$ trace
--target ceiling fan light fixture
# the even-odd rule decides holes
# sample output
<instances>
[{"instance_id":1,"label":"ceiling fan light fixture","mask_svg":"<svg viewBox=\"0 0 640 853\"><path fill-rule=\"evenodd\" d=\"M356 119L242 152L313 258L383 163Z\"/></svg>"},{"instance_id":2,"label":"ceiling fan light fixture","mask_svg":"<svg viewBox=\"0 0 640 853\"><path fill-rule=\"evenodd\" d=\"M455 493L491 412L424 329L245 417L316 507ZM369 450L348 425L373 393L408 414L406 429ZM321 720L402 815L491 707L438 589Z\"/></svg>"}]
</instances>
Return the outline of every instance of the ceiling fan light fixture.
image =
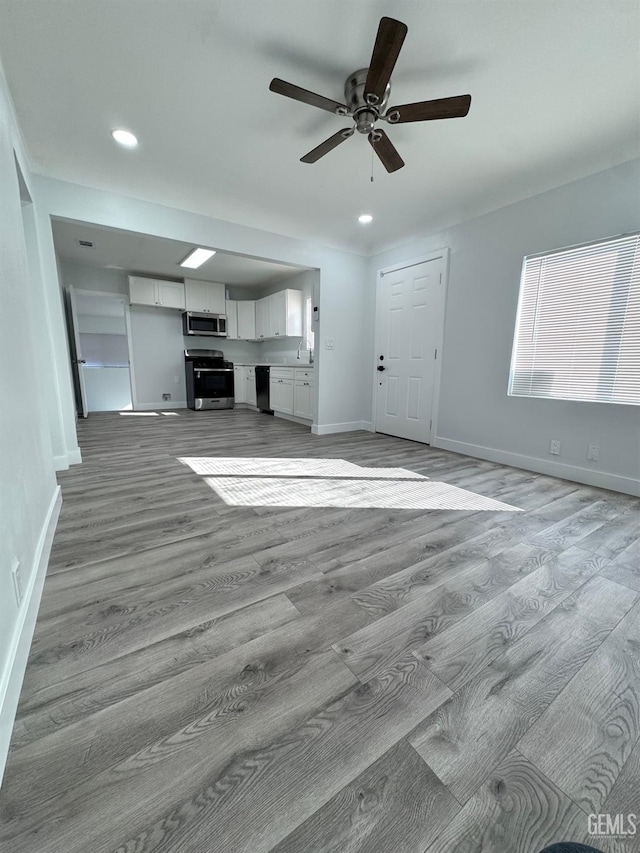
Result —
<instances>
[{"instance_id":1,"label":"ceiling fan light fixture","mask_svg":"<svg viewBox=\"0 0 640 853\"><path fill-rule=\"evenodd\" d=\"M372 222L374 217L370 214L363 214L358 217L359 224L360 223L364 225L364 224L368 224Z\"/></svg>"},{"instance_id":2,"label":"ceiling fan light fixture","mask_svg":"<svg viewBox=\"0 0 640 853\"><path fill-rule=\"evenodd\" d=\"M132 133L124 129L114 129L112 132L113 139L121 146L127 148L133 148L137 147L138 143L137 137Z\"/></svg>"},{"instance_id":3,"label":"ceiling fan light fixture","mask_svg":"<svg viewBox=\"0 0 640 853\"><path fill-rule=\"evenodd\" d=\"M180 266L192 269L195 269L199 267L203 264L217 252L213 250L202 248L194 248L179 264Z\"/></svg>"}]
</instances>

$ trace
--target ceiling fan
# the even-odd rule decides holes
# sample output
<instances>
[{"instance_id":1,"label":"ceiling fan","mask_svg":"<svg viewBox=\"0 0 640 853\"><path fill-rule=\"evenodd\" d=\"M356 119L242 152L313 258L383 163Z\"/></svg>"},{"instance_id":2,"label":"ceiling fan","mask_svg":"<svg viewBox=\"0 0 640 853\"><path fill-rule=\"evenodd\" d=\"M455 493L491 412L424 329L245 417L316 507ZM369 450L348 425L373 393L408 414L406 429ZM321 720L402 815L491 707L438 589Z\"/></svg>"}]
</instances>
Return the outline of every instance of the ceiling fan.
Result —
<instances>
[{"instance_id":1,"label":"ceiling fan","mask_svg":"<svg viewBox=\"0 0 640 853\"><path fill-rule=\"evenodd\" d=\"M391 124L434 120L467 116L471 102L471 95L464 95L401 105L385 111L391 90L390 79L408 30L404 23L384 16L380 21L369 67L353 72L346 80L344 90L346 105L314 93L278 78L272 80L269 87L271 91L328 111L340 116L352 116L355 126L340 130L302 157L301 163L314 163L353 135L355 131L368 135L368 140L387 171L393 172L403 167L404 162L384 130L375 127L376 121L384 121Z\"/></svg>"}]
</instances>

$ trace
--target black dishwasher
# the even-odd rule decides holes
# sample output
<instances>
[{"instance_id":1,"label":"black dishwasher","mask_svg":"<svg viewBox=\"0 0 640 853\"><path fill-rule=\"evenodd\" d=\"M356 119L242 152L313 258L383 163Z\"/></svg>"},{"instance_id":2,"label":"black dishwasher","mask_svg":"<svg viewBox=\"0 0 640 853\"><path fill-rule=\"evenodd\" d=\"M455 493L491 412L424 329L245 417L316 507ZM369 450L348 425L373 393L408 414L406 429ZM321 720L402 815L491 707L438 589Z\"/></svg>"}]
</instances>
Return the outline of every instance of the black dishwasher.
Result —
<instances>
[{"instance_id":1,"label":"black dishwasher","mask_svg":"<svg viewBox=\"0 0 640 853\"><path fill-rule=\"evenodd\" d=\"M272 415L274 414L270 407L269 393L270 383L270 366L255 366L256 392L257 406L262 412Z\"/></svg>"}]
</instances>

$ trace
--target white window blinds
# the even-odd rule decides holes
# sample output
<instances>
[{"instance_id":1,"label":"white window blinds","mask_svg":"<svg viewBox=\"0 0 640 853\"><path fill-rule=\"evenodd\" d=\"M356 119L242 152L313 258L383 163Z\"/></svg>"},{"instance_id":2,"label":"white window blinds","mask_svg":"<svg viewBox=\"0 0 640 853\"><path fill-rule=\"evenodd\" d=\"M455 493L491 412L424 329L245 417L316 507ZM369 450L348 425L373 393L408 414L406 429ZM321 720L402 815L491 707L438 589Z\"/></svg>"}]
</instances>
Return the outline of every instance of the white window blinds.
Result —
<instances>
[{"instance_id":1,"label":"white window blinds","mask_svg":"<svg viewBox=\"0 0 640 853\"><path fill-rule=\"evenodd\" d=\"M529 256L524 259L509 382L509 395L640 405L640 234L635 234L543 255Z\"/></svg>"}]
</instances>

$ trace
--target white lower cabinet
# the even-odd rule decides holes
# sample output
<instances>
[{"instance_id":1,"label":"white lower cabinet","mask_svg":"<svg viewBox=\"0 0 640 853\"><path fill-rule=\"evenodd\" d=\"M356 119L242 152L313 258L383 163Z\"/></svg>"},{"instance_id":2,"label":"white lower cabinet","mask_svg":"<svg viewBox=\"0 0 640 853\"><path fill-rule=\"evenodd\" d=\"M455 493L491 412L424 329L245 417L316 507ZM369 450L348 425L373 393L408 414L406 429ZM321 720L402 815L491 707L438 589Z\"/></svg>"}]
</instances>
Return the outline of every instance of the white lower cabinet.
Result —
<instances>
[{"instance_id":1,"label":"white lower cabinet","mask_svg":"<svg viewBox=\"0 0 640 853\"><path fill-rule=\"evenodd\" d=\"M272 367L270 371L270 405L272 410L278 412L293 415L294 407L294 403L293 394L294 390L293 385L294 369L283 367Z\"/></svg>"},{"instance_id":2,"label":"white lower cabinet","mask_svg":"<svg viewBox=\"0 0 640 853\"><path fill-rule=\"evenodd\" d=\"M234 366L234 391L235 403L242 403L246 402L245 389L245 383L244 368L241 366Z\"/></svg>"},{"instance_id":3,"label":"white lower cabinet","mask_svg":"<svg viewBox=\"0 0 640 853\"><path fill-rule=\"evenodd\" d=\"M313 420L314 396L314 375L313 368L296 368L294 371L294 414L296 417Z\"/></svg>"},{"instance_id":4,"label":"white lower cabinet","mask_svg":"<svg viewBox=\"0 0 640 853\"><path fill-rule=\"evenodd\" d=\"M285 379L270 379L270 405L272 410L288 414L293 414L293 380Z\"/></svg>"},{"instance_id":5,"label":"white lower cabinet","mask_svg":"<svg viewBox=\"0 0 640 853\"><path fill-rule=\"evenodd\" d=\"M294 393L293 397L294 407L294 416L306 419L312 419L312 389L313 387L309 381L304 381L296 380L294 383Z\"/></svg>"},{"instance_id":6,"label":"white lower cabinet","mask_svg":"<svg viewBox=\"0 0 640 853\"><path fill-rule=\"evenodd\" d=\"M244 368L245 392L245 402L253 406L257 406L256 390L255 367L249 366Z\"/></svg>"}]
</instances>

